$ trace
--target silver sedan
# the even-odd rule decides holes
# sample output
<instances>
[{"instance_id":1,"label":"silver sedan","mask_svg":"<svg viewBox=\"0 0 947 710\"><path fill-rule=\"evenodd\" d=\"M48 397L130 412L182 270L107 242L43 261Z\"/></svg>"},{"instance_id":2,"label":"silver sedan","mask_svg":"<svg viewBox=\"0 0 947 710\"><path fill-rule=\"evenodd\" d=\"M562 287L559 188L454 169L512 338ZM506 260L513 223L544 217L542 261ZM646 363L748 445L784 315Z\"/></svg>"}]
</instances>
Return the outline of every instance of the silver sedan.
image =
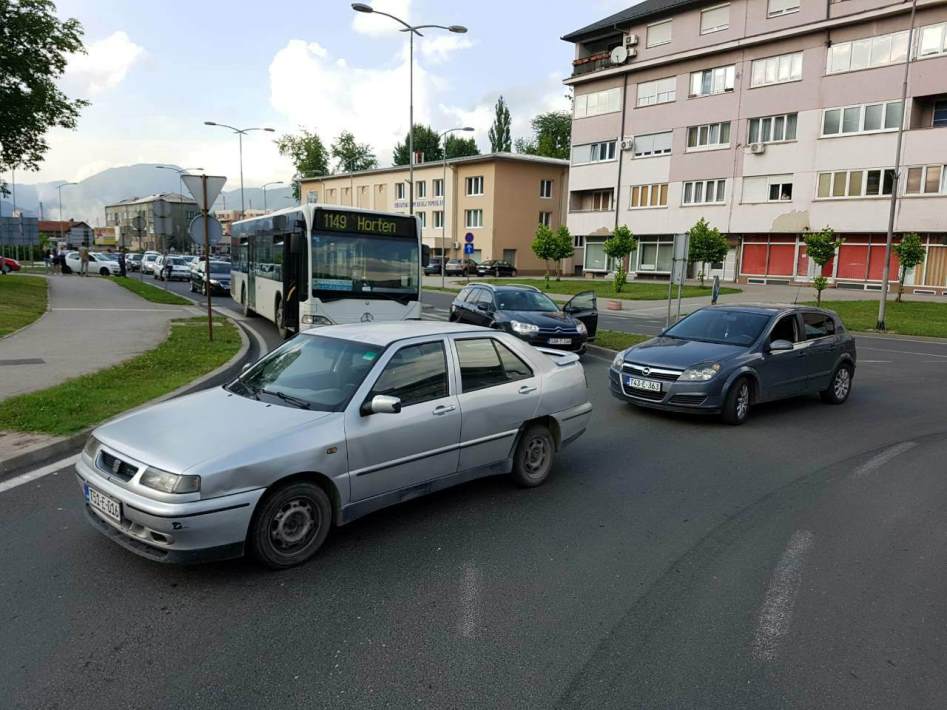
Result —
<instances>
[{"instance_id":1,"label":"silver sedan","mask_svg":"<svg viewBox=\"0 0 947 710\"><path fill-rule=\"evenodd\" d=\"M248 552L273 569L287 567L306 561L320 548L331 528L390 505L483 476L508 473L519 486L536 487L549 477L555 452L584 433L592 411L583 369L575 354L535 349L512 335L484 328L444 323L409 321L387 324L331 326L305 332L270 353L229 384L130 413L95 429L75 467L89 520L97 529L127 549L159 562L189 562L236 557Z\"/></svg>"}]
</instances>

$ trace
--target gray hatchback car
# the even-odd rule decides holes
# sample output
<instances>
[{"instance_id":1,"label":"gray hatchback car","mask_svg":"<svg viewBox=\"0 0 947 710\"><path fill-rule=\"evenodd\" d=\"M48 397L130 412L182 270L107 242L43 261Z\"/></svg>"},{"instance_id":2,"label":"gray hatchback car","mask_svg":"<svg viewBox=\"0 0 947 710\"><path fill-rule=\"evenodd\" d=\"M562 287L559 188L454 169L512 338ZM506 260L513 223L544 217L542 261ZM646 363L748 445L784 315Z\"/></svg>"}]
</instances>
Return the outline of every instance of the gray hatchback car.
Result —
<instances>
[{"instance_id":1,"label":"gray hatchback car","mask_svg":"<svg viewBox=\"0 0 947 710\"><path fill-rule=\"evenodd\" d=\"M622 352L615 357L609 372L610 389L615 397L639 406L681 412L720 413L727 423L740 424L747 420L752 404L817 392L827 403L840 404L846 401L851 391L856 362L855 342L835 313L821 309L797 306L761 305L710 306L696 311L664 331L661 335Z\"/></svg>"},{"instance_id":2,"label":"gray hatchback car","mask_svg":"<svg viewBox=\"0 0 947 710\"><path fill-rule=\"evenodd\" d=\"M333 326L307 331L273 351L230 384L152 406L100 426L93 433L75 467L89 520L97 529L127 549L157 561L186 562L241 556L246 549L271 568L301 564L318 550L332 526L344 524L380 508L483 476L507 473L524 488L540 485L549 476L556 451L584 433L592 411L583 368L575 354L533 348L512 335L480 327L406 320L394 323Z\"/></svg>"}]
</instances>

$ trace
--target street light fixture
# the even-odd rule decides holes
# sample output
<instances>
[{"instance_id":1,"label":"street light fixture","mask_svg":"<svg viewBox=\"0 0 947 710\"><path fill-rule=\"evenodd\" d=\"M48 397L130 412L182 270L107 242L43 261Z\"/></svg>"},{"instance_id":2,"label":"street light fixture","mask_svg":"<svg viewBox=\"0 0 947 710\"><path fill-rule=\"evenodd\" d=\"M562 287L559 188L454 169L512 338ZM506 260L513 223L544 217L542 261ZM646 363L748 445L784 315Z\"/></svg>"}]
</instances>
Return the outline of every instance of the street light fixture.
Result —
<instances>
[{"instance_id":1,"label":"street light fixture","mask_svg":"<svg viewBox=\"0 0 947 710\"><path fill-rule=\"evenodd\" d=\"M63 235L63 215L62 204L61 191L62 187L79 184L75 182L65 182L57 186L59 206L60 237L60 242L62 242L64 238Z\"/></svg>"},{"instance_id":2,"label":"street light fixture","mask_svg":"<svg viewBox=\"0 0 947 710\"><path fill-rule=\"evenodd\" d=\"M221 127L231 130L238 135L239 145L239 160L240 182L241 206L241 218L243 217L245 208L243 175L242 154L242 139L244 135L252 131L256 131L275 132L275 129L268 127L254 127L241 129L236 127L211 121L205 121L203 125Z\"/></svg>"},{"instance_id":3,"label":"street light fixture","mask_svg":"<svg viewBox=\"0 0 947 710\"><path fill-rule=\"evenodd\" d=\"M442 288L445 288L445 269L446 263L445 240L445 230L447 210L447 195L446 182L447 160L446 141L445 139L443 150L442 195L443 201L441 227L441 263L440 267L442 279ZM439 142L446 136L454 132L473 132L475 128L467 126L449 129L439 134L438 138Z\"/></svg>"},{"instance_id":4,"label":"street light fixture","mask_svg":"<svg viewBox=\"0 0 947 710\"><path fill-rule=\"evenodd\" d=\"M172 166L162 165L156 165L156 169L161 169L170 170L177 173L179 177L179 193L183 196L183 174L187 173L190 171L202 171L205 169L201 167L187 168L176 168Z\"/></svg>"},{"instance_id":5,"label":"street light fixture","mask_svg":"<svg viewBox=\"0 0 947 710\"><path fill-rule=\"evenodd\" d=\"M280 185L285 184L281 181L274 181L266 183L262 186L263 193L264 209L264 213L268 212L267 211L267 205L266 188L271 185Z\"/></svg>"},{"instance_id":6,"label":"street light fixture","mask_svg":"<svg viewBox=\"0 0 947 710\"><path fill-rule=\"evenodd\" d=\"M414 36L423 36L419 30L426 29L442 29L450 32L463 34L467 32L467 28L460 25L445 26L436 24L412 25L397 17L388 13L376 10L369 5L362 3L352 3L351 7L355 11L368 14L372 13L385 16L397 22L404 27L400 31L409 33L409 130L408 134L409 170L409 214L414 214L414 182L413 178L414 156L414 150L413 131L414 127L413 114L413 58Z\"/></svg>"}]
</instances>

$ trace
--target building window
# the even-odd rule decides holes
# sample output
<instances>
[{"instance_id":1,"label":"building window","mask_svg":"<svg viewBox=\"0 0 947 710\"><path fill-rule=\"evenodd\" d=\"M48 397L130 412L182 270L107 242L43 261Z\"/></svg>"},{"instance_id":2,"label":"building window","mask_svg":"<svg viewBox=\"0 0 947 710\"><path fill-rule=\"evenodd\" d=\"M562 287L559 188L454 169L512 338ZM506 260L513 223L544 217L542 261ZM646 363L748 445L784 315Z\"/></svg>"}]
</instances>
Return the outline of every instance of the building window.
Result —
<instances>
[{"instance_id":1,"label":"building window","mask_svg":"<svg viewBox=\"0 0 947 710\"><path fill-rule=\"evenodd\" d=\"M472 228L479 228L483 226L483 209L470 209L464 211L465 219L465 227L469 229Z\"/></svg>"},{"instance_id":2,"label":"building window","mask_svg":"<svg viewBox=\"0 0 947 710\"><path fill-rule=\"evenodd\" d=\"M729 146L730 140L730 129L731 125L728 120L727 122L715 123L689 127L687 135L687 150L713 149Z\"/></svg>"},{"instance_id":3,"label":"building window","mask_svg":"<svg viewBox=\"0 0 947 710\"><path fill-rule=\"evenodd\" d=\"M822 137L862 133L896 130L902 117L902 105L900 101L826 109L823 114Z\"/></svg>"},{"instance_id":4,"label":"building window","mask_svg":"<svg viewBox=\"0 0 947 710\"><path fill-rule=\"evenodd\" d=\"M821 199L870 197L891 194L895 181L895 174L893 169L872 169L868 170L841 171L818 173L817 197Z\"/></svg>"},{"instance_id":5,"label":"building window","mask_svg":"<svg viewBox=\"0 0 947 710\"><path fill-rule=\"evenodd\" d=\"M400 182L395 184L395 195L396 199L405 199L406 195L406 183ZM331 201L334 191L333 190L329 190L328 193Z\"/></svg>"},{"instance_id":6,"label":"building window","mask_svg":"<svg viewBox=\"0 0 947 710\"><path fill-rule=\"evenodd\" d=\"M768 17L775 17L787 14L798 12L800 4L800 0L769 0L768 5Z\"/></svg>"},{"instance_id":7,"label":"building window","mask_svg":"<svg viewBox=\"0 0 947 710\"><path fill-rule=\"evenodd\" d=\"M467 196L479 196L484 194L484 180L483 176L476 176L474 177L467 177L465 180L465 191Z\"/></svg>"},{"instance_id":8,"label":"building window","mask_svg":"<svg viewBox=\"0 0 947 710\"><path fill-rule=\"evenodd\" d=\"M661 133L649 134L634 137L633 144L633 155L635 158L648 157L669 154L671 153L673 132L670 131Z\"/></svg>"},{"instance_id":9,"label":"building window","mask_svg":"<svg viewBox=\"0 0 947 710\"><path fill-rule=\"evenodd\" d=\"M630 208L635 209L662 207L667 207L668 183L659 184L632 186L631 191Z\"/></svg>"},{"instance_id":10,"label":"building window","mask_svg":"<svg viewBox=\"0 0 947 710\"><path fill-rule=\"evenodd\" d=\"M701 35L728 29L729 25L730 4L724 4L705 9L701 11L700 20L700 33Z\"/></svg>"},{"instance_id":11,"label":"building window","mask_svg":"<svg viewBox=\"0 0 947 710\"><path fill-rule=\"evenodd\" d=\"M669 77L663 79L637 84L637 106L640 107L665 103L674 102L676 98L676 77Z\"/></svg>"},{"instance_id":12,"label":"building window","mask_svg":"<svg viewBox=\"0 0 947 710\"><path fill-rule=\"evenodd\" d=\"M540 190L539 194L540 198L552 198L552 187L553 181L551 180L545 179L540 181Z\"/></svg>"},{"instance_id":13,"label":"building window","mask_svg":"<svg viewBox=\"0 0 947 710\"><path fill-rule=\"evenodd\" d=\"M595 143L584 145L573 146L572 151L572 164L577 165L594 162L601 162L614 160L616 155L616 141L606 141L608 142Z\"/></svg>"},{"instance_id":14,"label":"building window","mask_svg":"<svg viewBox=\"0 0 947 710\"><path fill-rule=\"evenodd\" d=\"M575 248L580 248L584 247L585 243L585 239L584 235L574 235L573 239L573 243Z\"/></svg>"},{"instance_id":15,"label":"building window","mask_svg":"<svg viewBox=\"0 0 947 710\"><path fill-rule=\"evenodd\" d=\"M769 193L768 197L769 201L791 201L793 186L792 181L787 183L774 183L769 185Z\"/></svg>"},{"instance_id":16,"label":"building window","mask_svg":"<svg viewBox=\"0 0 947 710\"><path fill-rule=\"evenodd\" d=\"M551 212L545 211L540 211L539 214L539 224L544 226L549 227L551 222Z\"/></svg>"},{"instance_id":17,"label":"building window","mask_svg":"<svg viewBox=\"0 0 947 710\"><path fill-rule=\"evenodd\" d=\"M422 198L426 197L426 181L417 181L415 185L416 190L415 197L418 198Z\"/></svg>"},{"instance_id":18,"label":"building window","mask_svg":"<svg viewBox=\"0 0 947 710\"><path fill-rule=\"evenodd\" d=\"M444 197L444 180L439 178L440 179L433 179L432 183L433 197Z\"/></svg>"},{"instance_id":19,"label":"building window","mask_svg":"<svg viewBox=\"0 0 947 710\"><path fill-rule=\"evenodd\" d=\"M615 88L607 90L574 96L574 117L579 118L620 111L621 102L621 88Z\"/></svg>"},{"instance_id":20,"label":"building window","mask_svg":"<svg viewBox=\"0 0 947 710\"><path fill-rule=\"evenodd\" d=\"M672 20L667 20L651 24L647 26L647 33L646 46L649 48L670 43L672 36Z\"/></svg>"},{"instance_id":21,"label":"building window","mask_svg":"<svg viewBox=\"0 0 947 710\"><path fill-rule=\"evenodd\" d=\"M793 192L793 174L784 174L780 175L760 176L744 176L742 188L742 203L748 204L768 202L791 201Z\"/></svg>"},{"instance_id":22,"label":"building window","mask_svg":"<svg viewBox=\"0 0 947 710\"><path fill-rule=\"evenodd\" d=\"M418 211L420 212L416 212L416 216L417 216L422 229L427 227L426 220L426 212L422 211Z\"/></svg>"},{"instance_id":23,"label":"building window","mask_svg":"<svg viewBox=\"0 0 947 710\"><path fill-rule=\"evenodd\" d=\"M941 23L929 26L922 27L919 34L920 38L918 45L918 57L926 57L941 54L947 52L947 23Z\"/></svg>"},{"instance_id":24,"label":"building window","mask_svg":"<svg viewBox=\"0 0 947 710\"><path fill-rule=\"evenodd\" d=\"M690 96L693 97L717 94L729 91L733 91L735 78L735 65L730 65L694 72L690 76Z\"/></svg>"},{"instance_id":25,"label":"building window","mask_svg":"<svg viewBox=\"0 0 947 710\"><path fill-rule=\"evenodd\" d=\"M718 180L688 181L684 183L683 197L682 204L686 205L699 204L721 204L725 202L725 193L726 179L720 179Z\"/></svg>"},{"instance_id":26,"label":"building window","mask_svg":"<svg viewBox=\"0 0 947 710\"><path fill-rule=\"evenodd\" d=\"M750 119L748 125L748 143L767 143L796 140L797 113L790 114L763 117Z\"/></svg>"},{"instance_id":27,"label":"building window","mask_svg":"<svg viewBox=\"0 0 947 710\"><path fill-rule=\"evenodd\" d=\"M833 74L905 62L908 52L908 31L902 31L846 42L834 43L827 52L827 74Z\"/></svg>"},{"instance_id":28,"label":"building window","mask_svg":"<svg viewBox=\"0 0 947 710\"><path fill-rule=\"evenodd\" d=\"M802 79L802 72L803 56L802 52L797 52L751 61L751 87L755 87L783 83Z\"/></svg>"},{"instance_id":29,"label":"building window","mask_svg":"<svg viewBox=\"0 0 947 710\"><path fill-rule=\"evenodd\" d=\"M942 165L927 165L908 168L905 194L938 194L947 190L947 172Z\"/></svg>"},{"instance_id":30,"label":"building window","mask_svg":"<svg viewBox=\"0 0 947 710\"><path fill-rule=\"evenodd\" d=\"M932 124L933 127L947 127L947 100L942 100L934 101Z\"/></svg>"},{"instance_id":31,"label":"building window","mask_svg":"<svg viewBox=\"0 0 947 710\"><path fill-rule=\"evenodd\" d=\"M434 210L433 213L433 228L444 228L444 214L443 210Z\"/></svg>"}]
</instances>

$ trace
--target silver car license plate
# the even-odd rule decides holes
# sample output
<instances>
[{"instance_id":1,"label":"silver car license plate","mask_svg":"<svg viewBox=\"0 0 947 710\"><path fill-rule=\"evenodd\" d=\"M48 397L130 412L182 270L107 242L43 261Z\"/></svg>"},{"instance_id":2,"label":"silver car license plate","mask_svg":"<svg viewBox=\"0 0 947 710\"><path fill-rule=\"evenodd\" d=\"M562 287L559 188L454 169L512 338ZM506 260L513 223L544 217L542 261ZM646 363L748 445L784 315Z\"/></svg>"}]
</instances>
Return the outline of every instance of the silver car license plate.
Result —
<instances>
[{"instance_id":1,"label":"silver car license plate","mask_svg":"<svg viewBox=\"0 0 947 710\"><path fill-rule=\"evenodd\" d=\"M85 483L85 497L90 506L103 514L110 519L120 524L122 519L121 512L121 502L101 492L89 485Z\"/></svg>"},{"instance_id":2,"label":"silver car license plate","mask_svg":"<svg viewBox=\"0 0 947 710\"><path fill-rule=\"evenodd\" d=\"M628 386L637 389L654 392L662 392L662 386L660 382L635 378L628 378L627 382Z\"/></svg>"},{"instance_id":3,"label":"silver car license plate","mask_svg":"<svg viewBox=\"0 0 947 710\"><path fill-rule=\"evenodd\" d=\"M548 342L552 345L570 345L572 341L568 338L550 338Z\"/></svg>"}]
</instances>

